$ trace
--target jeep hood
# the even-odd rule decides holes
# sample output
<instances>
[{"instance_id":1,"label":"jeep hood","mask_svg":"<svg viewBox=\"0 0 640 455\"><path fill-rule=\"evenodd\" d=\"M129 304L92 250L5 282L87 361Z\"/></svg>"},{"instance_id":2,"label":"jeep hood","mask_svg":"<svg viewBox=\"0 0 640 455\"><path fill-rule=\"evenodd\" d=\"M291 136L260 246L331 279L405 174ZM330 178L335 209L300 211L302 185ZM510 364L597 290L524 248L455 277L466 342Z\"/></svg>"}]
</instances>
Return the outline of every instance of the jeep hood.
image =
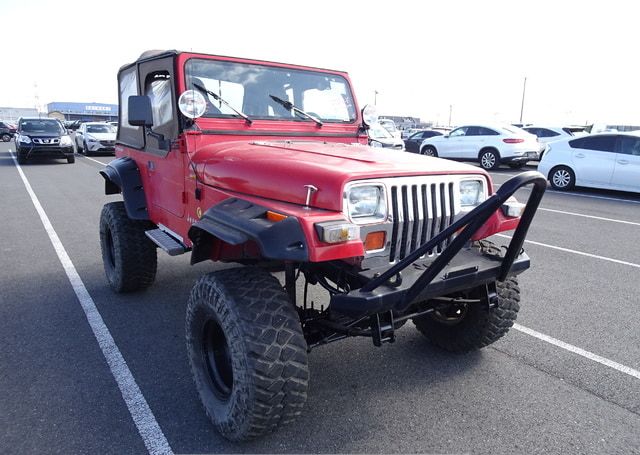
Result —
<instances>
[{"instance_id":1,"label":"jeep hood","mask_svg":"<svg viewBox=\"0 0 640 455\"><path fill-rule=\"evenodd\" d=\"M342 204L342 191L346 182L356 180L400 176L409 176L433 174L482 174L482 170L471 165L409 153L357 144L315 142L263 141L248 142L244 141L234 141L208 145L203 147L191 156L200 178L208 185L235 192L297 204L305 204L307 192L305 185L312 185L317 188L310 205L319 208L340 211Z\"/></svg>"}]
</instances>

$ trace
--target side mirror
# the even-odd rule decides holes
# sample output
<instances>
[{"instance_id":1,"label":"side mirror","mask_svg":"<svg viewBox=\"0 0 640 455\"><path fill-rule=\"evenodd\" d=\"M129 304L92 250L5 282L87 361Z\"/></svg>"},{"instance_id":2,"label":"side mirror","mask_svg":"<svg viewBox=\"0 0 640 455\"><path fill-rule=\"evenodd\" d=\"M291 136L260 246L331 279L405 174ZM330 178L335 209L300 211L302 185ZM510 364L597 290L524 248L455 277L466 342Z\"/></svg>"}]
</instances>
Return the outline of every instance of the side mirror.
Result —
<instances>
[{"instance_id":1,"label":"side mirror","mask_svg":"<svg viewBox=\"0 0 640 455\"><path fill-rule=\"evenodd\" d=\"M163 135L152 131L151 127L153 126L153 116L151 103L151 99L147 96L130 96L128 99L128 120L130 125L143 127L147 136L155 138L157 140L159 149L170 151L171 141L166 139Z\"/></svg>"},{"instance_id":2,"label":"side mirror","mask_svg":"<svg viewBox=\"0 0 640 455\"><path fill-rule=\"evenodd\" d=\"M151 127L153 124L153 116L152 112L151 101L148 96L130 96L128 99L128 118L130 125L135 126Z\"/></svg>"}]
</instances>

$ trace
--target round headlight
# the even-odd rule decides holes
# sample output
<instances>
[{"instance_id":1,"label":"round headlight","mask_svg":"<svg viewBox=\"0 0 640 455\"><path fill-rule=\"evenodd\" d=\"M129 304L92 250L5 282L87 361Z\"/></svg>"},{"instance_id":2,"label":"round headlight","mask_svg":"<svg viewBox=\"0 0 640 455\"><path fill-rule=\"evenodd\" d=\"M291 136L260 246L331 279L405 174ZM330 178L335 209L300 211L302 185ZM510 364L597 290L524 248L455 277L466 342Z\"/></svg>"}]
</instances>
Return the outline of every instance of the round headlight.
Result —
<instances>
[{"instance_id":1,"label":"round headlight","mask_svg":"<svg viewBox=\"0 0 640 455\"><path fill-rule=\"evenodd\" d=\"M364 124L368 126L378 122L378 117L377 108L372 105L366 105L362 110L362 115Z\"/></svg>"},{"instance_id":2,"label":"round headlight","mask_svg":"<svg viewBox=\"0 0 640 455\"><path fill-rule=\"evenodd\" d=\"M206 108L206 101L203 95L199 92L195 90L187 90L181 94L178 101L180 112L188 118L198 118L205 114Z\"/></svg>"}]
</instances>

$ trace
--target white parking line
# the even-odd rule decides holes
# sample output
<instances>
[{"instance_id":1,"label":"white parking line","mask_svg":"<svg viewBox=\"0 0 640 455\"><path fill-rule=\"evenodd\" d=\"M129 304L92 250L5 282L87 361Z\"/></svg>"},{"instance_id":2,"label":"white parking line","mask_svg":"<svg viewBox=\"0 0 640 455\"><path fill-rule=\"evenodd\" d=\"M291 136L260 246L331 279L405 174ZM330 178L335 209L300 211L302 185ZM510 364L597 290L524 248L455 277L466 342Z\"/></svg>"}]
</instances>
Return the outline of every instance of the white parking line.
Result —
<instances>
[{"instance_id":1,"label":"white parking line","mask_svg":"<svg viewBox=\"0 0 640 455\"><path fill-rule=\"evenodd\" d=\"M561 348L601 364L638 379L640 379L640 371L634 369L621 364L603 357L567 343L544 334L518 324L516 322L513 326L514 329Z\"/></svg>"},{"instance_id":2,"label":"white parking line","mask_svg":"<svg viewBox=\"0 0 640 455\"><path fill-rule=\"evenodd\" d=\"M602 196L583 194L547 189L546 192L565 196L579 197L595 199L612 201L629 203L636 204L640 204L640 200L635 200L619 198ZM528 191L532 190L528 187L524 187L519 189ZM494 183L493 186L496 187L500 187L504 182L498 184Z\"/></svg>"},{"instance_id":3,"label":"white parking line","mask_svg":"<svg viewBox=\"0 0 640 455\"><path fill-rule=\"evenodd\" d=\"M147 449L150 454L173 454L172 450L124 359L90 295L52 225L48 217L15 157L11 150L11 156L27 191L49 237L52 244L85 314L96 339L121 392L123 398Z\"/></svg>"},{"instance_id":4,"label":"white parking line","mask_svg":"<svg viewBox=\"0 0 640 455\"><path fill-rule=\"evenodd\" d=\"M584 256L606 261L628 266L636 268L640 268L640 264L624 261L579 251L570 249L547 244L533 241L529 240L525 240L525 243L531 244L561 251ZM510 239L513 237L502 234L493 234L496 236Z\"/></svg>"},{"instance_id":5,"label":"white parking line","mask_svg":"<svg viewBox=\"0 0 640 455\"><path fill-rule=\"evenodd\" d=\"M95 162L101 165L102 166L106 166L106 164L100 161L89 157L85 155L82 155L78 154L78 156L84 158L82 159L87 159L91 161Z\"/></svg>"},{"instance_id":6,"label":"white parking line","mask_svg":"<svg viewBox=\"0 0 640 455\"><path fill-rule=\"evenodd\" d=\"M539 207L538 210L568 215L587 218L605 221L624 224L632 225L636 226L640 226L640 223L623 220L614 219L608 218L589 215L581 214L577 213L551 209Z\"/></svg>"}]
</instances>

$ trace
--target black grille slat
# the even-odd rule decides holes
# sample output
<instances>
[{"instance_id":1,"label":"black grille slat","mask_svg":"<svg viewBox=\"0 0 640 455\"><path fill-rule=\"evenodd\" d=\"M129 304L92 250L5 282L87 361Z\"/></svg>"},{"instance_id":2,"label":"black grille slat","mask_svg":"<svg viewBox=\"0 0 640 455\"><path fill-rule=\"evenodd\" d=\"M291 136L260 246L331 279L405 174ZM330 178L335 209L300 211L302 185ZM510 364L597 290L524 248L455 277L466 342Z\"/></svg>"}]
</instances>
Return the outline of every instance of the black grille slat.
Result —
<instances>
[{"instance_id":1,"label":"black grille slat","mask_svg":"<svg viewBox=\"0 0 640 455\"><path fill-rule=\"evenodd\" d=\"M393 262L395 261L396 249L398 233L399 228L398 209L397 187L391 187L392 211L392 218L393 216L392 224L392 236L390 250L390 261Z\"/></svg>"},{"instance_id":2,"label":"black grille slat","mask_svg":"<svg viewBox=\"0 0 640 455\"><path fill-rule=\"evenodd\" d=\"M404 185L401 187L402 203L403 221L401 242L399 259L403 259L406 255L407 245L407 240L409 225L410 216L409 212L407 192L407 187L408 186Z\"/></svg>"},{"instance_id":3,"label":"black grille slat","mask_svg":"<svg viewBox=\"0 0 640 455\"><path fill-rule=\"evenodd\" d=\"M411 189L413 205L413 228L411 238L410 252L414 251L418 246L418 235L420 227L421 222L420 218L418 202L418 190L417 185L412 185Z\"/></svg>"},{"instance_id":4,"label":"black grille slat","mask_svg":"<svg viewBox=\"0 0 640 455\"><path fill-rule=\"evenodd\" d=\"M423 211L422 230L420 241L420 246L427 242L428 237L427 236L429 232L428 226L429 220L429 214L427 194L427 184L423 184L421 187L422 203Z\"/></svg>"}]
</instances>

